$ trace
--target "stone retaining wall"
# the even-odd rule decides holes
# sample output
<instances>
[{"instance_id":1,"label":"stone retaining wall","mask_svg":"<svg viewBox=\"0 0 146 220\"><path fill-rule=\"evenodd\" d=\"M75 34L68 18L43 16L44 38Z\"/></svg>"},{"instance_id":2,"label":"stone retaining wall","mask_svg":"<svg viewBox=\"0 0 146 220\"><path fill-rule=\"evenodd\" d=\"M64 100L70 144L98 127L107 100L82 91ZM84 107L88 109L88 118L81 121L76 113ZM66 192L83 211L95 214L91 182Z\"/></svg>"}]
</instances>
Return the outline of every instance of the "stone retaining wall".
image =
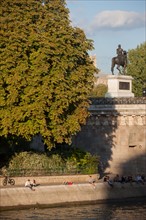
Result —
<instances>
[{"instance_id":1,"label":"stone retaining wall","mask_svg":"<svg viewBox=\"0 0 146 220\"><path fill-rule=\"evenodd\" d=\"M61 184L65 182L82 183L87 183L89 178L89 175L68 175L70 176L66 175L65 176L61 175L63 176L35 176L29 177L31 176L27 177L12 177L15 181L15 186L24 186L27 179L30 179L32 181L34 179L37 181L35 182L41 185L60 184ZM93 174L92 176L95 180L97 183L99 176L98 174L97 174ZM0 187L4 186L3 185L2 183L4 179L4 177L0 177Z\"/></svg>"},{"instance_id":2,"label":"stone retaining wall","mask_svg":"<svg viewBox=\"0 0 146 220\"><path fill-rule=\"evenodd\" d=\"M124 199L131 198L146 197L146 189L145 185L137 184L135 183L131 186L129 183L125 184L116 183L112 189L107 183L96 183L94 188L94 186L87 183L85 184L61 185L41 186L35 187L35 191L25 187L21 187L1 188L0 191L1 196L0 205L1 210L16 209L20 208L33 207L50 207L61 206L71 204L76 204L85 203L90 204L101 201L105 201L111 199Z\"/></svg>"},{"instance_id":3,"label":"stone retaining wall","mask_svg":"<svg viewBox=\"0 0 146 220\"><path fill-rule=\"evenodd\" d=\"M139 173L146 175L146 113L146 97L136 97L134 98L91 98L91 104L89 108L90 116L87 121L86 125L82 127L81 131L74 137L73 142L73 146L77 147L96 155L100 156L101 166L101 171L105 173L124 175L132 175L133 177Z\"/></svg>"}]
</instances>

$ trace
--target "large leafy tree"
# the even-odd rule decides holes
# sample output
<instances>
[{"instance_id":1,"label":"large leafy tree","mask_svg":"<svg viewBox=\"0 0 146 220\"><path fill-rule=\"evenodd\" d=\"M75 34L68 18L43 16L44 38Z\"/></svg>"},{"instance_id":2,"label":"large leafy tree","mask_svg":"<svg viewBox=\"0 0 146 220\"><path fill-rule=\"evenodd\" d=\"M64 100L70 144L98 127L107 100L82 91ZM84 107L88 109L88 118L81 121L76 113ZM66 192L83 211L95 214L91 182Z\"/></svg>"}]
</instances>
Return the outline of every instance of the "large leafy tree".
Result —
<instances>
[{"instance_id":1,"label":"large leafy tree","mask_svg":"<svg viewBox=\"0 0 146 220\"><path fill-rule=\"evenodd\" d=\"M145 86L146 89L146 42L145 42L142 44L138 45L136 49L129 50L128 53L128 57L129 63L127 69L127 74L132 76L133 78L133 91L136 97L137 96L142 96L142 91Z\"/></svg>"},{"instance_id":2,"label":"large leafy tree","mask_svg":"<svg viewBox=\"0 0 146 220\"><path fill-rule=\"evenodd\" d=\"M87 52L93 49L93 42L87 38L82 30L76 27L72 27L69 18L69 11L64 0L46 0L43 2L40 0L1 0L0 5L1 20L0 43L0 135L6 137L11 135L23 137L29 140L33 136L37 134L41 134L49 149L56 143L70 142L71 136L80 130L80 126L85 123L88 113L87 108L89 104L88 97L93 85L93 74L96 70Z\"/></svg>"}]
</instances>

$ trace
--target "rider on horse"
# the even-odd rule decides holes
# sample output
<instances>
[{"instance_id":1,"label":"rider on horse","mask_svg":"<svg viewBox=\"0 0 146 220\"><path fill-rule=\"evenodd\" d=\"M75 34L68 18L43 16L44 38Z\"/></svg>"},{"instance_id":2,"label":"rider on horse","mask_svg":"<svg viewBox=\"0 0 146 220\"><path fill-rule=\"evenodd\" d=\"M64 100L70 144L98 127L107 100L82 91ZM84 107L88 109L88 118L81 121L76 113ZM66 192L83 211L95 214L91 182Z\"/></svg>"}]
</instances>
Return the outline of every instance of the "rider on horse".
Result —
<instances>
[{"instance_id":1,"label":"rider on horse","mask_svg":"<svg viewBox=\"0 0 146 220\"><path fill-rule=\"evenodd\" d=\"M120 44L119 44L117 49L116 50L117 56L120 60L123 55L123 49L122 49Z\"/></svg>"},{"instance_id":2,"label":"rider on horse","mask_svg":"<svg viewBox=\"0 0 146 220\"><path fill-rule=\"evenodd\" d=\"M114 66L117 65L117 69L118 69L120 74L123 72L125 75L125 71L127 64L127 52L121 48L121 46L119 43L117 50L116 48L117 57L113 57L112 59L112 63L111 70L113 75L114 73ZM120 66L123 67L123 71L121 73Z\"/></svg>"},{"instance_id":3,"label":"rider on horse","mask_svg":"<svg viewBox=\"0 0 146 220\"><path fill-rule=\"evenodd\" d=\"M116 49L117 54L117 58L118 58L120 63L124 62L125 61L127 65L127 52L121 48L121 46L119 43L117 50Z\"/></svg>"}]
</instances>

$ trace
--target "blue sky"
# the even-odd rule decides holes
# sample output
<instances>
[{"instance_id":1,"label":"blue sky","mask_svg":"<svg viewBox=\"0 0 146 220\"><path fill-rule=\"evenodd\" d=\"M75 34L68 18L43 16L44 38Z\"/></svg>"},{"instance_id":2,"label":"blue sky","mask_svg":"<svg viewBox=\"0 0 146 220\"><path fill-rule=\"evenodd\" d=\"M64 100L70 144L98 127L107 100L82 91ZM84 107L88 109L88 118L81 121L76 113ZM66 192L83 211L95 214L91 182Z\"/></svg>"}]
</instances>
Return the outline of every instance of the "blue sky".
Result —
<instances>
[{"instance_id":1,"label":"blue sky","mask_svg":"<svg viewBox=\"0 0 146 220\"><path fill-rule=\"evenodd\" d=\"M106 74L110 74L111 58L116 55L116 49L119 43L122 47L122 48L127 51L131 49L135 49L137 46L146 41L146 27L145 29L146 21L146 0L92 0L67 0L67 7L70 11L70 19L73 26L79 27L84 30L86 36L94 41L94 50L89 55L96 55L97 62L97 66L101 72Z\"/></svg>"}]
</instances>

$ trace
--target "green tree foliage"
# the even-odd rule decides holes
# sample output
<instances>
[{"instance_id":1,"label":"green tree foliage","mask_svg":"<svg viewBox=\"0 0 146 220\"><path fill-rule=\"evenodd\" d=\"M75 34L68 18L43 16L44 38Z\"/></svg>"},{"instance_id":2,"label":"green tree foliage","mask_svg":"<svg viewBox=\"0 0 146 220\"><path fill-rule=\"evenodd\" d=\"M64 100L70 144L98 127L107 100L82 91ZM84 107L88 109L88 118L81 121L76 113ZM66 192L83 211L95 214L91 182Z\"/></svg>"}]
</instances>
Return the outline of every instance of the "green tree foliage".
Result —
<instances>
[{"instance_id":1,"label":"green tree foliage","mask_svg":"<svg viewBox=\"0 0 146 220\"><path fill-rule=\"evenodd\" d=\"M133 91L136 97L142 96L142 90L145 86L146 88L146 42L144 42L144 43L136 47L138 48L130 50L128 52L128 57L129 63L127 69L127 74L132 76L134 80L133 81Z\"/></svg>"},{"instance_id":2,"label":"green tree foliage","mask_svg":"<svg viewBox=\"0 0 146 220\"><path fill-rule=\"evenodd\" d=\"M83 31L76 27L71 26L69 18L69 13L64 0L45 0L43 4L41 0L1 0L0 7L1 20L0 43L0 68L1 72L0 77L0 136L16 135L30 140L33 135L40 133L50 150L54 144L63 142L70 143L72 135L79 131L81 124L84 124L88 115L87 108L89 104L88 97L93 85L93 73L98 71L94 66L87 52L93 49L93 44L92 40L87 39Z\"/></svg>"}]
</instances>

